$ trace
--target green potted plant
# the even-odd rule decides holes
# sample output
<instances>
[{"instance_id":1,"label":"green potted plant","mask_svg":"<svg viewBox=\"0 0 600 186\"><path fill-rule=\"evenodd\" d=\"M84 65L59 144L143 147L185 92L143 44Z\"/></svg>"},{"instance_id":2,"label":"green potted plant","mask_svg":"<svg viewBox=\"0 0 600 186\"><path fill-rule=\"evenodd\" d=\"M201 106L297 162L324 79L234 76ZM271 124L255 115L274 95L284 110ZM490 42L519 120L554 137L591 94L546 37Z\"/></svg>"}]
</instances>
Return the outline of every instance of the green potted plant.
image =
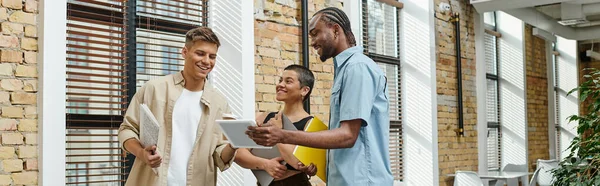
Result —
<instances>
[{"instance_id":1,"label":"green potted plant","mask_svg":"<svg viewBox=\"0 0 600 186\"><path fill-rule=\"evenodd\" d=\"M600 167L600 76L600 70L592 68L582 70L586 74L583 76L584 80L579 86L568 92L568 95L575 93L579 94L580 103L586 106L586 110L579 115L573 115L566 118L570 122L577 122L577 134L566 151L570 151L569 155L560 162L558 168L552 170L555 180L552 185L561 186L600 186L600 172L598 172Z\"/></svg>"}]
</instances>

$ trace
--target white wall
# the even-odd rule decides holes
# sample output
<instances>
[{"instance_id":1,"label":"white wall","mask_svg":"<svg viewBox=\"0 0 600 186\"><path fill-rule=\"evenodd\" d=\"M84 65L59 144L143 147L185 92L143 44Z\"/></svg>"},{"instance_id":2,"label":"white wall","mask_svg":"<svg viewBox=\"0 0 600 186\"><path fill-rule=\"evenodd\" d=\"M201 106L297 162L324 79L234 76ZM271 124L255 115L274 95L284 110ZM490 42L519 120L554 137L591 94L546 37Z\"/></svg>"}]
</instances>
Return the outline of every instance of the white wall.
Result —
<instances>
[{"instance_id":1,"label":"white wall","mask_svg":"<svg viewBox=\"0 0 600 186\"><path fill-rule=\"evenodd\" d=\"M38 135L39 143L39 158L38 156L40 174L38 178L38 185L65 185L65 170L66 154L65 146L66 130L65 119L66 81L66 16L67 0L40 0L39 27L38 26L39 40L39 50L38 57L40 62L38 67L39 77L38 109L39 117L38 121L39 129Z\"/></svg>"},{"instance_id":2,"label":"white wall","mask_svg":"<svg viewBox=\"0 0 600 186\"><path fill-rule=\"evenodd\" d=\"M477 123L478 159L478 169L480 174L486 172L488 168L487 153L487 119L484 114L487 113L486 95L487 91L486 74L485 48L484 39L484 27L483 14L474 14L475 30L475 38L476 60L476 84L477 106L477 113L481 113L477 117Z\"/></svg>"},{"instance_id":3,"label":"white wall","mask_svg":"<svg viewBox=\"0 0 600 186\"><path fill-rule=\"evenodd\" d=\"M554 49L552 47L552 42L546 40L546 46L547 74L548 79L547 80L548 105L548 125L549 147L549 159L556 159L557 156L556 151L556 126L555 128L556 122L555 101L554 80L555 82L553 64L554 66L553 53Z\"/></svg>"},{"instance_id":4,"label":"white wall","mask_svg":"<svg viewBox=\"0 0 600 186\"><path fill-rule=\"evenodd\" d=\"M343 10L347 15L351 23L351 29L354 34L356 41L362 41L362 10L362 5L361 1L353 0L343 0ZM362 46L363 42L357 42L357 46Z\"/></svg>"},{"instance_id":5,"label":"white wall","mask_svg":"<svg viewBox=\"0 0 600 186\"><path fill-rule=\"evenodd\" d=\"M527 135L526 100L525 66L524 37L524 23L520 20L508 14L501 12L497 12L497 25L498 31L503 35L498 40L498 59L500 114L501 132L502 136L501 145L501 168L508 164L527 164Z\"/></svg>"},{"instance_id":6,"label":"white wall","mask_svg":"<svg viewBox=\"0 0 600 186\"><path fill-rule=\"evenodd\" d=\"M571 115L575 115L579 114L579 103L577 93L567 96L566 93L578 86L578 77L579 71L577 65L577 42L574 40L569 40L561 37L557 37L556 50L559 51L560 55L556 57L558 65L556 66L558 78L558 93L559 111L558 111L560 130L560 139L556 139L560 141L559 149L561 152L559 157L564 158L569 154L565 151L574 137L576 136L576 129L577 123L575 122L570 123L565 119Z\"/></svg>"},{"instance_id":7,"label":"white wall","mask_svg":"<svg viewBox=\"0 0 600 186\"><path fill-rule=\"evenodd\" d=\"M240 117L248 119L255 117L254 104L255 106L254 59L254 13L253 15L254 2L246 0L230 0L228 1L210 1L210 7L209 25L215 32L220 39L221 45L218 52L218 56L214 71L211 74L211 78L216 88L220 90L227 98L230 106L234 114ZM218 178L218 185L224 186L245 185L256 185L256 180L250 171L242 168L234 164L232 167L224 172L220 172Z\"/></svg>"},{"instance_id":8,"label":"white wall","mask_svg":"<svg viewBox=\"0 0 600 186\"><path fill-rule=\"evenodd\" d=\"M433 1L429 1L425 3L421 0L403 0L404 7L401 11L400 19L400 50L402 78L401 89L406 91L402 91L403 134L404 184L410 186L435 185L439 185L437 122L436 70L435 46Z\"/></svg>"}]
</instances>

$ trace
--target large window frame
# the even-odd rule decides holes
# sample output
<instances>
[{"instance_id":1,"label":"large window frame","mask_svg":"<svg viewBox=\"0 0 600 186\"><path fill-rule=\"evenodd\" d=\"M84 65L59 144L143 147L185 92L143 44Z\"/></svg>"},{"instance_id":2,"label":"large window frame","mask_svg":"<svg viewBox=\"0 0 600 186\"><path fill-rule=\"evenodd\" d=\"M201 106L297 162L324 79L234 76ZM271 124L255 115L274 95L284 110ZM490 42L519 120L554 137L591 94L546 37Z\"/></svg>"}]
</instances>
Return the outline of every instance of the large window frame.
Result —
<instances>
[{"instance_id":1,"label":"large window frame","mask_svg":"<svg viewBox=\"0 0 600 186\"><path fill-rule=\"evenodd\" d=\"M561 122L560 117L560 96L559 91L561 91L560 87L559 86L559 78L560 76L558 66L558 60L557 58L558 52L556 52L556 43L552 41L551 45L553 53L552 56L552 65L553 77L552 82L553 80L554 105L555 119L554 117L555 135L555 159L560 160L561 160L561 152L560 148L561 140L561 132L562 128L560 125Z\"/></svg>"},{"instance_id":2,"label":"large window frame","mask_svg":"<svg viewBox=\"0 0 600 186\"><path fill-rule=\"evenodd\" d=\"M363 0L361 5L362 7L362 42L365 54L376 62L386 74L390 106L390 124L389 149L392 172L395 181L403 181L403 165L402 128L401 83L401 76L400 49L400 12L403 5L385 1L367 0ZM389 37L384 36L389 30L395 38L390 40ZM382 20L375 20L370 14L381 14L377 16L382 18ZM376 9L378 5L381 9ZM377 45L383 43L382 45Z\"/></svg>"},{"instance_id":3,"label":"large window frame","mask_svg":"<svg viewBox=\"0 0 600 186\"><path fill-rule=\"evenodd\" d=\"M500 115L500 86L499 79L500 75L498 70L499 66L498 59L498 38L502 36L497 32L496 13L494 12L486 12L484 15L484 27L485 31L484 36L484 45L486 65L486 82L487 86L486 91L487 129L487 165L488 170L500 170L502 158L501 155L501 143L502 137Z\"/></svg>"},{"instance_id":4,"label":"large window frame","mask_svg":"<svg viewBox=\"0 0 600 186\"><path fill-rule=\"evenodd\" d=\"M177 48L183 47L186 32L190 29L208 24L208 0L201 0L193 3L185 1L147 0L124 1L118 0L97 0L93 1L67 0L67 72L68 76L67 80L66 139L66 185L86 185L99 183L124 185L135 157L122 151L118 143L117 134L118 129L123 120L123 114L138 88L149 79L177 72L183 68L183 60ZM73 80L82 81L93 81L98 77L109 78L109 82L117 82L120 86L98 87L80 85L76 86L72 85ZM116 56L119 61L106 62L117 67L101 68L87 65L99 54ZM82 32L76 29L96 24L113 26L103 30L109 34L102 35ZM152 32L156 36L145 40L143 44L136 42L142 32ZM147 73L146 67L153 67L156 73L141 81L137 75ZM81 69L97 72L88 79L77 77L87 73ZM70 93L92 96L91 100L71 96ZM108 101L94 100L93 95L111 97ZM159 61L153 66L147 60L149 55ZM108 89L110 93L97 93ZM100 112L96 110L109 110L112 112ZM72 24L74 20L84 24ZM113 32L120 35L115 39ZM146 47L150 45L158 46L153 48ZM86 34L91 34L90 38L85 37ZM174 35L177 39L171 40Z\"/></svg>"}]
</instances>

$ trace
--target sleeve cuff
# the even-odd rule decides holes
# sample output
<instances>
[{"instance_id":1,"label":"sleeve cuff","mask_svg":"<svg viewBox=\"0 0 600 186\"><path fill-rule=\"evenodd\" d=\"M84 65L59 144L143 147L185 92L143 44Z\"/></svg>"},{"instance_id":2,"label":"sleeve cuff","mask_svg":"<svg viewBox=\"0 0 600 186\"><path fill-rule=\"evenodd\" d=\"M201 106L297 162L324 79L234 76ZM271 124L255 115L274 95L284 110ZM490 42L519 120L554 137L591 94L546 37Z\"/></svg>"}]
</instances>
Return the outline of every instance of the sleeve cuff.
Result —
<instances>
[{"instance_id":1,"label":"sleeve cuff","mask_svg":"<svg viewBox=\"0 0 600 186\"><path fill-rule=\"evenodd\" d=\"M229 143L224 143L215 149L215 151L213 154L213 158L215 161L216 165L220 170L221 172L227 170L231 165L234 161L237 154L237 150L235 150L233 155L231 159L227 162L224 162L221 157L221 154L223 150Z\"/></svg>"},{"instance_id":2,"label":"sleeve cuff","mask_svg":"<svg viewBox=\"0 0 600 186\"><path fill-rule=\"evenodd\" d=\"M139 142L139 138L138 135L134 132L130 130L121 130L118 135L120 145L121 145L122 150L126 151L124 152L132 153L126 149L124 144L125 142L126 141L133 138L137 139Z\"/></svg>"},{"instance_id":3,"label":"sleeve cuff","mask_svg":"<svg viewBox=\"0 0 600 186\"><path fill-rule=\"evenodd\" d=\"M367 122L370 116L368 113L361 113L357 111L353 110L346 110L348 111L343 111L341 115L340 116L340 122L345 121L355 120L358 119L362 120L361 125L363 127L368 125L368 123Z\"/></svg>"}]
</instances>

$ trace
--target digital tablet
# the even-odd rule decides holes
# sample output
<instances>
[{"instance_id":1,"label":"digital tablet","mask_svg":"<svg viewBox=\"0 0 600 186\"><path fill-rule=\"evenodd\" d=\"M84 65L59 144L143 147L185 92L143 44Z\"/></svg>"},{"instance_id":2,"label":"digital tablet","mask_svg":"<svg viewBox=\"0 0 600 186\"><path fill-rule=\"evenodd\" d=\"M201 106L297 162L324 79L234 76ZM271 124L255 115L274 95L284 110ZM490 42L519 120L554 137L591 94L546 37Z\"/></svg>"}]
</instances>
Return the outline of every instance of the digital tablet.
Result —
<instances>
[{"instance_id":1,"label":"digital tablet","mask_svg":"<svg viewBox=\"0 0 600 186\"><path fill-rule=\"evenodd\" d=\"M263 146L257 144L244 133L247 131L249 126L257 126L255 120L216 120L216 122L221 128L221 129L228 140L234 148L244 148L267 149L271 149L272 147Z\"/></svg>"}]
</instances>

